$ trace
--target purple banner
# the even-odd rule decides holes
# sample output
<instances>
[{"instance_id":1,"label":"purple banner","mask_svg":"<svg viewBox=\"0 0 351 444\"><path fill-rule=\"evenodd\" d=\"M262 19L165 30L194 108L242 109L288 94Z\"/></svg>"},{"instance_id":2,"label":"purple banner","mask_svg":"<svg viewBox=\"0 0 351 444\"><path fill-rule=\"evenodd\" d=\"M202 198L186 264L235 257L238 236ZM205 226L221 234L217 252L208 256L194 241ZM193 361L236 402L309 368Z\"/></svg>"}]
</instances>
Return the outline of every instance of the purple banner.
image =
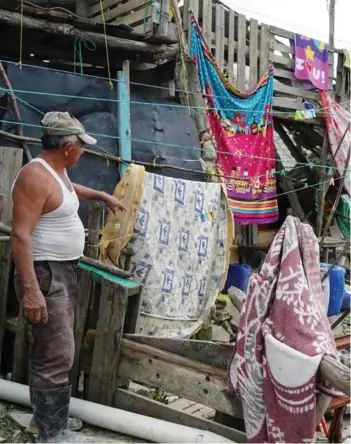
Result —
<instances>
[{"instance_id":1,"label":"purple banner","mask_svg":"<svg viewBox=\"0 0 351 444\"><path fill-rule=\"evenodd\" d=\"M317 88L321 90L328 90L329 82L328 53L328 49L326 44L320 41L312 39L296 34L295 35L295 77L299 80L308 80Z\"/></svg>"}]
</instances>

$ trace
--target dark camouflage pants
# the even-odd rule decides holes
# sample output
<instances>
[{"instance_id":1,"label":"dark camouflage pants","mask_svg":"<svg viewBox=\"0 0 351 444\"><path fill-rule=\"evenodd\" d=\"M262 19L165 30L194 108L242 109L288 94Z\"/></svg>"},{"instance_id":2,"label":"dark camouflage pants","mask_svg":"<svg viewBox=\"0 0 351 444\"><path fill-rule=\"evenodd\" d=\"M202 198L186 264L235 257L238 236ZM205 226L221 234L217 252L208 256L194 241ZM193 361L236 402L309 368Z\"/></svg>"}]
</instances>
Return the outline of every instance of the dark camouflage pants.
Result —
<instances>
[{"instance_id":1,"label":"dark camouflage pants","mask_svg":"<svg viewBox=\"0 0 351 444\"><path fill-rule=\"evenodd\" d=\"M46 300L48 313L48 323L32 324L32 343L30 353L30 386L37 388L53 388L65 386L69 383L68 375L73 364L75 349L73 328L74 324L74 314L77 296L77 267L76 262L64 262L43 261L34 263L35 270L40 288ZM19 276L15 274L15 281L16 293L21 301L23 294L23 289Z\"/></svg>"}]
</instances>

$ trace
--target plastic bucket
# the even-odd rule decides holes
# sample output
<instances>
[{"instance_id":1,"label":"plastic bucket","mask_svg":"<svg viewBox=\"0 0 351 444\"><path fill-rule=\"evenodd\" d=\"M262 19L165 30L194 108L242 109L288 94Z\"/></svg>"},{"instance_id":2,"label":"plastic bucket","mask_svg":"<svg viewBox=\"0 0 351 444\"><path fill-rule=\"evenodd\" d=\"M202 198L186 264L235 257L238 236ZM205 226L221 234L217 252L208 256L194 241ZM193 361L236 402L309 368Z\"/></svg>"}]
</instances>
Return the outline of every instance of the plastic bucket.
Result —
<instances>
[{"instance_id":1,"label":"plastic bucket","mask_svg":"<svg viewBox=\"0 0 351 444\"><path fill-rule=\"evenodd\" d=\"M330 291L330 295L328 312L328 316L334 316L339 314L340 312L344 294L345 284L345 279L346 271L344 267L336 266L329 272ZM325 268L329 269L333 266L329 264L321 264L321 268Z\"/></svg>"},{"instance_id":2,"label":"plastic bucket","mask_svg":"<svg viewBox=\"0 0 351 444\"><path fill-rule=\"evenodd\" d=\"M248 284L252 269L249 265L241 264L230 264L229 267L227 280L224 288L224 292L227 292L230 287L233 286L245 292L247 291Z\"/></svg>"}]
</instances>

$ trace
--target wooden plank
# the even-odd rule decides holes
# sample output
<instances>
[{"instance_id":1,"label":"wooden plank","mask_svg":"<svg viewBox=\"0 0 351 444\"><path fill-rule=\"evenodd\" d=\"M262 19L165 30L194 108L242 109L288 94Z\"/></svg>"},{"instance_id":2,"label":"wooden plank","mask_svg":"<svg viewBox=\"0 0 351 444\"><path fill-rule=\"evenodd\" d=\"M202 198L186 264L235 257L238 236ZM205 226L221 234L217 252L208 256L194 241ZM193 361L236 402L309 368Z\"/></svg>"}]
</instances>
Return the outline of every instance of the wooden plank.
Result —
<instances>
[{"instance_id":1,"label":"wooden plank","mask_svg":"<svg viewBox=\"0 0 351 444\"><path fill-rule=\"evenodd\" d=\"M70 378L72 386L72 396L76 396L78 391L78 384L80 373L80 361L82 345L84 337L91 293L92 281L90 272L83 270L79 270L79 280L78 293L75 314L75 324L74 328L75 346L75 356Z\"/></svg>"},{"instance_id":2,"label":"wooden plank","mask_svg":"<svg viewBox=\"0 0 351 444\"><path fill-rule=\"evenodd\" d=\"M11 245L10 240L6 242L0 242L0 366L1 364L1 354L4 335L5 331L6 321L6 317L8 294L8 288L9 280L11 265Z\"/></svg>"},{"instance_id":3,"label":"wooden plank","mask_svg":"<svg viewBox=\"0 0 351 444\"><path fill-rule=\"evenodd\" d=\"M229 82L234 83L234 50L235 28L235 15L234 11L230 9L229 12L229 20L228 41L228 78Z\"/></svg>"},{"instance_id":4,"label":"wooden plank","mask_svg":"<svg viewBox=\"0 0 351 444\"><path fill-rule=\"evenodd\" d=\"M99 312L95 338L93 345L93 351L91 368L89 376L88 399L90 401L100 403L102 387L102 380L104 369L104 359L106 354L107 338L109 331L109 323L112 304L112 293L113 283L103 282L103 287L101 291Z\"/></svg>"},{"instance_id":5,"label":"wooden plank","mask_svg":"<svg viewBox=\"0 0 351 444\"><path fill-rule=\"evenodd\" d=\"M297 195L295 191L294 184L291 178L285 175L280 175L280 180L279 178L280 185L284 192L288 193L287 196L295 217L298 217L302 222L305 218L305 215L300 203ZM284 168L282 163L277 149L275 149L276 161L276 167L279 172Z\"/></svg>"},{"instance_id":6,"label":"wooden plank","mask_svg":"<svg viewBox=\"0 0 351 444\"><path fill-rule=\"evenodd\" d=\"M127 307L128 303L128 290L125 288L120 286L114 285L112 295L112 307L110 323L106 340L107 340L107 345L104 366L104 370L102 388L102 392L100 398L100 403L112 406L114 401L115 392L119 384L124 385L126 381L118 381L118 375L117 371L123 334Z\"/></svg>"},{"instance_id":7,"label":"wooden plank","mask_svg":"<svg viewBox=\"0 0 351 444\"><path fill-rule=\"evenodd\" d=\"M97 202L89 205L88 229L88 241L86 249L86 256L94 259L98 259L99 255L99 250L98 243L99 245L100 222L100 211L101 205Z\"/></svg>"},{"instance_id":8,"label":"wooden plank","mask_svg":"<svg viewBox=\"0 0 351 444\"><path fill-rule=\"evenodd\" d=\"M219 424L214 421L196 417L188 413L172 408L172 404L169 406L123 389L118 389L116 393L115 402L114 406L127 411L143 415L182 425L212 432L238 443L243 443L247 442L246 434L230 427Z\"/></svg>"},{"instance_id":9,"label":"wooden plank","mask_svg":"<svg viewBox=\"0 0 351 444\"><path fill-rule=\"evenodd\" d=\"M101 271L103 271L110 274L114 276L122 277L128 279L131 275L131 273L121 269L113 265L109 265L101 261L84 256L80 258L79 264L86 264L91 266Z\"/></svg>"},{"instance_id":10,"label":"wooden plank","mask_svg":"<svg viewBox=\"0 0 351 444\"><path fill-rule=\"evenodd\" d=\"M297 109L301 109L301 100L290 98L278 97L274 97L273 100L273 106L276 107L290 109L296 110Z\"/></svg>"},{"instance_id":11,"label":"wooden plank","mask_svg":"<svg viewBox=\"0 0 351 444\"><path fill-rule=\"evenodd\" d=\"M128 297L128 302L124 326L124 333L134 334L136 332L137 324L140 312L141 300L141 293Z\"/></svg>"},{"instance_id":12,"label":"wooden plank","mask_svg":"<svg viewBox=\"0 0 351 444\"><path fill-rule=\"evenodd\" d=\"M103 8L105 15L105 19L107 16L107 11L106 10L110 8L111 9L122 4L123 0L104 0L103 3ZM145 0L127 0L129 1L128 2L124 4L128 5L129 9L130 10L145 5ZM101 14L101 6L99 1L95 5L91 6L90 10L89 11L89 16L92 17L97 14Z\"/></svg>"},{"instance_id":13,"label":"wooden plank","mask_svg":"<svg viewBox=\"0 0 351 444\"><path fill-rule=\"evenodd\" d=\"M168 37L169 12L169 8L170 6L169 1L171 0L161 0L161 7L160 14L159 23L156 30L155 35L156 36L160 38Z\"/></svg>"},{"instance_id":14,"label":"wooden plank","mask_svg":"<svg viewBox=\"0 0 351 444\"><path fill-rule=\"evenodd\" d=\"M126 311L128 300L128 292L125 288L104 279L102 286L98 320L94 345L91 370L89 381L89 396L88 400L110 406L113 405L114 394L117 387L117 374L116 370L119 357Z\"/></svg>"},{"instance_id":15,"label":"wooden plank","mask_svg":"<svg viewBox=\"0 0 351 444\"><path fill-rule=\"evenodd\" d=\"M294 62L290 57L273 54L272 59L273 62L279 64L281 64L288 68L293 69L294 69Z\"/></svg>"},{"instance_id":16,"label":"wooden plank","mask_svg":"<svg viewBox=\"0 0 351 444\"><path fill-rule=\"evenodd\" d=\"M273 88L275 92L279 92L282 93L296 97L296 96L307 99L307 98L312 99L318 102L320 101L320 96L318 92L306 90L301 87L294 87L285 85L282 83L276 80L274 80L274 86Z\"/></svg>"},{"instance_id":17,"label":"wooden plank","mask_svg":"<svg viewBox=\"0 0 351 444\"><path fill-rule=\"evenodd\" d=\"M212 24L212 0L203 0L202 3L202 30L205 41L207 42L209 46L211 46Z\"/></svg>"},{"instance_id":18,"label":"wooden plank","mask_svg":"<svg viewBox=\"0 0 351 444\"><path fill-rule=\"evenodd\" d=\"M68 23L56 23L24 16L22 21L24 29L29 29L42 31L44 28L47 33L58 36L66 35L71 37L81 37L92 40L98 46L105 48L107 40L108 47L113 50L128 51L133 54L148 55L150 59L154 60L164 57L173 57L177 55L179 49L175 47L170 48L168 45L157 45L149 43L117 37L109 35L106 37L101 33L93 32L80 29ZM18 26L21 22L21 15L18 13L11 13L8 11L0 9L0 20L5 24L12 26ZM145 57L144 61L149 61Z\"/></svg>"},{"instance_id":19,"label":"wooden plank","mask_svg":"<svg viewBox=\"0 0 351 444\"><path fill-rule=\"evenodd\" d=\"M254 88L257 84L258 80L258 21L251 18L250 23L250 41L249 46L250 50L249 59L249 68L250 66L249 76L250 82L249 80L250 89Z\"/></svg>"},{"instance_id":20,"label":"wooden plank","mask_svg":"<svg viewBox=\"0 0 351 444\"><path fill-rule=\"evenodd\" d=\"M260 51L259 72L261 78L265 73L268 67L269 49L269 26L262 23L261 25L260 34Z\"/></svg>"},{"instance_id":21,"label":"wooden plank","mask_svg":"<svg viewBox=\"0 0 351 444\"><path fill-rule=\"evenodd\" d=\"M270 49L278 51L285 54L291 54L291 56L294 52L292 47L276 41L277 40L272 40L270 43Z\"/></svg>"},{"instance_id":22,"label":"wooden plank","mask_svg":"<svg viewBox=\"0 0 351 444\"><path fill-rule=\"evenodd\" d=\"M340 337L336 339L335 338L335 342L337 349L337 350L346 349L350 349L350 336L342 336L344 337Z\"/></svg>"},{"instance_id":23,"label":"wooden plank","mask_svg":"<svg viewBox=\"0 0 351 444\"><path fill-rule=\"evenodd\" d=\"M129 82L130 72L129 63L127 60L123 62L123 70L118 72L118 127L120 139L119 140L119 152L121 157L126 160L132 160L131 135L131 128L130 105L130 80ZM121 174L124 175L129 165L129 164L121 163Z\"/></svg>"},{"instance_id":24,"label":"wooden plank","mask_svg":"<svg viewBox=\"0 0 351 444\"><path fill-rule=\"evenodd\" d=\"M220 5L216 3L216 11L215 22L216 26L215 37L215 56L217 63L222 71L224 67L224 8Z\"/></svg>"},{"instance_id":25,"label":"wooden plank","mask_svg":"<svg viewBox=\"0 0 351 444\"><path fill-rule=\"evenodd\" d=\"M188 39L190 42L190 31L189 33L190 22L189 18L190 18L189 10L190 4L190 0L184 0L184 4L182 10L182 18L183 28L184 32L188 35Z\"/></svg>"},{"instance_id":26,"label":"wooden plank","mask_svg":"<svg viewBox=\"0 0 351 444\"><path fill-rule=\"evenodd\" d=\"M148 30L145 22L147 18L152 17L152 11L153 13L151 6L145 8L143 8L136 11L133 11L126 15L122 17L117 17L117 18L113 20L113 24L119 25L120 24L132 25L140 22L144 22L145 24L145 32Z\"/></svg>"},{"instance_id":27,"label":"wooden plank","mask_svg":"<svg viewBox=\"0 0 351 444\"><path fill-rule=\"evenodd\" d=\"M133 381L146 384L152 387L157 387L168 392L182 396L234 416L242 416L242 411L241 404L233 394L229 393L227 385L227 371L217 368L151 347L123 339L122 344L120 361L118 367L118 375L122 378L128 378Z\"/></svg>"},{"instance_id":28,"label":"wooden plank","mask_svg":"<svg viewBox=\"0 0 351 444\"><path fill-rule=\"evenodd\" d=\"M138 25L133 25L133 35L136 34L140 35L145 36L145 23L142 23ZM152 19L152 17L149 17L146 21L146 29L149 30L153 28Z\"/></svg>"},{"instance_id":29,"label":"wooden plank","mask_svg":"<svg viewBox=\"0 0 351 444\"><path fill-rule=\"evenodd\" d=\"M290 39L294 39L294 33L278 27L273 26L269 26L269 32L274 35L278 35L278 36L286 38L290 40Z\"/></svg>"},{"instance_id":30,"label":"wooden plank","mask_svg":"<svg viewBox=\"0 0 351 444\"><path fill-rule=\"evenodd\" d=\"M246 64L245 53L244 49L246 44L246 19L244 15L238 13L238 42L237 65L237 79L236 84L239 90L243 92L245 91L245 72Z\"/></svg>"},{"instance_id":31,"label":"wooden plank","mask_svg":"<svg viewBox=\"0 0 351 444\"><path fill-rule=\"evenodd\" d=\"M12 208L11 189L15 179L18 173L22 166L23 156L23 150L18 148L2 147L0 145L0 194L5 195L6 201L3 212L2 222L6 225L11 225L12 219Z\"/></svg>"},{"instance_id":32,"label":"wooden plank","mask_svg":"<svg viewBox=\"0 0 351 444\"><path fill-rule=\"evenodd\" d=\"M189 7L193 12L195 16L195 17L198 21L199 15L199 0L189 0Z\"/></svg>"},{"instance_id":33,"label":"wooden plank","mask_svg":"<svg viewBox=\"0 0 351 444\"><path fill-rule=\"evenodd\" d=\"M106 23L110 22L117 18L127 14L133 11L140 10L145 10L145 2L138 0L128 0L127 3L118 2L114 7L104 12L104 16ZM100 7L99 8L99 12L94 18L95 21L102 21Z\"/></svg>"},{"instance_id":34,"label":"wooden plank","mask_svg":"<svg viewBox=\"0 0 351 444\"><path fill-rule=\"evenodd\" d=\"M295 80L295 76L293 72L291 70L287 70L278 68L275 68L274 71L274 77L277 78L282 78L286 79Z\"/></svg>"},{"instance_id":35,"label":"wooden plank","mask_svg":"<svg viewBox=\"0 0 351 444\"><path fill-rule=\"evenodd\" d=\"M135 334L125 334L124 338L165 351L179 355L191 360L198 361L204 364L209 364L212 366L226 370L233 354L233 346L229 344L222 344L205 341L182 339L158 338Z\"/></svg>"},{"instance_id":36,"label":"wooden plank","mask_svg":"<svg viewBox=\"0 0 351 444\"><path fill-rule=\"evenodd\" d=\"M319 373L320 377L327 381L331 383L333 387L341 391L350 397L350 369L335 359L325 355L320 365L319 369Z\"/></svg>"},{"instance_id":37,"label":"wooden plank","mask_svg":"<svg viewBox=\"0 0 351 444\"><path fill-rule=\"evenodd\" d=\"M140 283L136 281L130 279L126 279L122 277L109 273L105 271L88 265L81 261L78 263L78 267L85 270L93 272L93 279L100 281L103 279L105 279L129 289L129 296L131 296L140 293Z\"/></svg>"}]
</instances>

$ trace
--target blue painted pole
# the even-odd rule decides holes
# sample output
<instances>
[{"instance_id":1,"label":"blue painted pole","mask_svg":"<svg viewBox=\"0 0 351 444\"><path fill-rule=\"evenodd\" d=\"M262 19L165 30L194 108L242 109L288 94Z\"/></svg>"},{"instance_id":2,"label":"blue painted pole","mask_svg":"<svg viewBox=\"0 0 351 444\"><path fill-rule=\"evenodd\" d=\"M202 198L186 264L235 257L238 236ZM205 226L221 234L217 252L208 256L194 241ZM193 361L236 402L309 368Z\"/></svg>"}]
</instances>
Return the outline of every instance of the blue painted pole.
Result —
<instances>
[{"instance_id":1,"label":"blue painted pole","mask_svg":"<svg viewBox=\"0 0 351 444\"><path fill-rule=\"evenodd\" d=\"M131 130L130 107L130 94L129 71L129 61L123 61L123 70L118 72L118 118L119 146L119 153L122 158L126 160L132 160L131 139ZM120 169L122 177L129 165L122 163Z\"/></svg>"}]
</instances>

